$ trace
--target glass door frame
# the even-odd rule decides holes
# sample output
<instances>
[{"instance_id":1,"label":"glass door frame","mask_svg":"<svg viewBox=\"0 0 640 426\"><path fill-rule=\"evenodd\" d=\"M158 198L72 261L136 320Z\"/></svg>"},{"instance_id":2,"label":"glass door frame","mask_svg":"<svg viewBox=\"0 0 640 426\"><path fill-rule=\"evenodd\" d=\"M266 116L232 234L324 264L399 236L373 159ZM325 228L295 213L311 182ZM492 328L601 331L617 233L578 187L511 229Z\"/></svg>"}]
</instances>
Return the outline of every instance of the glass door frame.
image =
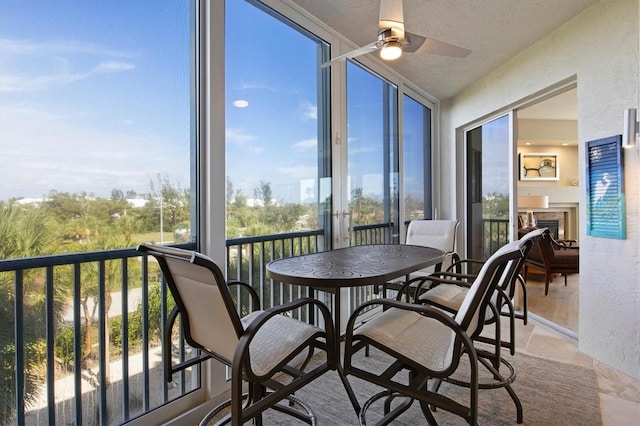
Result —
<instances>
[{"instance_id":1,"label":"glass door frame","mask_svg":"<svg viewBox=\"0 0 640 426\"><path fill-rule=\"evenodd\" d=\"M517 126L516 113L514 108L506 111L502 111L493 115L471 123L465 126L461 129L462 135L462 150L463 178L461 183L463 195L463 200L460 212L465 225L463 230L464 240L464 244L460 247L462 250L461 256L466 258L470 256L468 245L470 237L468 227L471 220L468 207L470 202L470 196L467 181L470 177L470 173L468 161L468 133L473 130L483 126L488 123L506 116L508 119L508 130L509 136L508 149L509 169L506 175L509 179L508 184L509 208L509 223L507 233L508 241L513 241L517 236L517 173L518 169L517 164Z\"/></svg>"},{"instance_id":2,"label":"glass door frame","mask_svg":"<svg viewBox=\"0 0 640 426\"><path fill-rule=\"evenodd\" d=\"M438 103L425 93L410 86L386 72L370 59L363 57L353 62L358 66L396 88L396 123L390 123L388 130L395 133L391 142L392 153L386 152L385 164L389 167L385 167L385 196L384 203L391 203L386 210L393 213L394 225L391 238L393 243L403 242L405 230L404 177L404 97L408 96L430 111L430 127L428 136L430 145L429 164L425 164L425 176L429 187L425 189L425 196L430 198L424 202L429 210L424 212L426 218L437 218L438 204L437 187L440 181L438 164L435 160L439 152L436 141L438 133L439 107ZM347 68L346 62L331 67L331 103L332 115L331 119L332 157L332 248L348 247L350 243L351 217L349 203L348 168L348 147L346 141L348 137L347 120ZM389 155L393 156L395 171L390 167ZM391 183L395 185L395 191L391 191ZM390 219L387 211L384 219ZM337 47L333 44L332 49Z\"/></svg>"}]
</instances>

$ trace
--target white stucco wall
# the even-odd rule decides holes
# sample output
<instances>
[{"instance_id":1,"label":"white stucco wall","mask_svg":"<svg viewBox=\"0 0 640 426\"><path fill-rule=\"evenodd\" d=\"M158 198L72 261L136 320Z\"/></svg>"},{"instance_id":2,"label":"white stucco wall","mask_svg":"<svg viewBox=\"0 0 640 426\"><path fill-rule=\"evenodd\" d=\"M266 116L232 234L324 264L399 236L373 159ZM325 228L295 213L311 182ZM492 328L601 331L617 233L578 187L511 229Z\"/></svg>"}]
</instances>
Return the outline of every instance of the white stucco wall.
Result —
<instances>
[{"instance_id":1,"label":"white stucco wall","mask_svg":"<svg viewBox=\"0 0 640 426\"><path fill-rule=\"evenodd\" d=\"M578 89L578 122L579 158L584 158L585 142L622 133L624 108L640 108L640 30L640 0L602 0L476 83L454 99L442 102L441 157L442 164L455 164L453 169L443 168L442 193L450 193L449 188L457 187L457 194L462 194L462 139L461 128L481 118L518 105L535 94L575 78ZM634 377L640 378L640 155L638 147L625 151L625 174L627 217L627 240L621 240L587 237L585 227L586 219L584 207L580 208L580 281L579 346L581 351ZM446 195L441 199L443 211L450 210L453 216L461 214L462 198L450 199ZM585 164L579 163L580 183L584 182ZM583 207L586 201L585 190L580 190L580 203Z\"/></svg>"}]
</instances>

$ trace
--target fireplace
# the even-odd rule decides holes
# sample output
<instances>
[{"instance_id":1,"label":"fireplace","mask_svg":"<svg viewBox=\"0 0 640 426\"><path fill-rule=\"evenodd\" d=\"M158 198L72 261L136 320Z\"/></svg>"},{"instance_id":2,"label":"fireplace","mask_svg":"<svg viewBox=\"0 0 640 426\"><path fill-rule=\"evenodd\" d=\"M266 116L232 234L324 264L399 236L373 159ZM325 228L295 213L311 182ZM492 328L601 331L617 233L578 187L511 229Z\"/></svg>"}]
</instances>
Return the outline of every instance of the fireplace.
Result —
<instances>
[{"instance_id":1,"label":"fireplace","mask_svg":"<svg viewBox=\"0 0 640 426\"><path fill-rule=\"evenodd\" d=\"M557 239L566 239L567 237L566 232L567 212L558 211L558 212L541 211L535 212L535 216L537 223L537 227L541 228L545 227L549 229L552 235Z\"/></svg>"},{"instance_id":2,"label":"fireplace","mask_svg":"<svg viewBox=\"0 0 640 426\"><path fill-rule=\"evenodd\" d=\"M537 228L548 228L552 236L556 239L562 239L558 236L559 234L559 221L554 219L555 220L545 220L537 219Z\"/></svg>"}]
</instances>

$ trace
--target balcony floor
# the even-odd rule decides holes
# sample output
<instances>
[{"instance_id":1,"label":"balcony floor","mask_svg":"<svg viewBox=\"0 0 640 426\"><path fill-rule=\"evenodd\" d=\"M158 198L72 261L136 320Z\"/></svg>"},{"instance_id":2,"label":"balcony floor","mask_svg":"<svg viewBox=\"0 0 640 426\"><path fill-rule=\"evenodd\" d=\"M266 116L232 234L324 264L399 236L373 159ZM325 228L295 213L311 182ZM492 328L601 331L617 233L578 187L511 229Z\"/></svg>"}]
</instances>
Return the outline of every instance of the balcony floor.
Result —
<instances>
[{"instance_id":1,"label":"balcony floor","mask_svg":"<svg viewBox=\"0 0 640 426\"><path fill-rule=\"evenodd\" d=\"M596 373L602 424L603 426L624 425L636 424L640 414L640 381L625 375L595 360L579 351L575 340L547 326L534 320L530 320L528 325L524 326L519 320L517 324L517 353L543 358L561 363L575 365L592 370Z\"/></svg>"},{"instance_id":2,"label":"balcony floor","mask_svg":"<svg viewBox=\"0 0 640 426\"><path fill-rule=\"evenodd\" d=\"M635 424L640 417L640 381L627 376L604 364L580 352L576 341L544 325L531 321L528 326L523 326L521 322L517 322L517 352L569 364L577 365L594 370L597 376L601 415L603 425L622 425Z\"/></svg>"}]
</instances>

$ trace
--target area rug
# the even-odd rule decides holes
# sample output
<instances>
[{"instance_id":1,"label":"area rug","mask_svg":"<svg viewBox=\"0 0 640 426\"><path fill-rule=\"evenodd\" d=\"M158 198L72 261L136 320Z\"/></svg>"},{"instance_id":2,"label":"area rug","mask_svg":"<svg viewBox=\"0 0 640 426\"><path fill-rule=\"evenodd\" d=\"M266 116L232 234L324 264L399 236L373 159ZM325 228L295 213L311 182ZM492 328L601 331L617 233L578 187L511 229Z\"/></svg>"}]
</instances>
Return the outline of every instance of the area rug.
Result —
<instances>
[{"instance_id":1,"label":"area rug","mask_svg":"<svg viewBox=\"0 0 640 426\"><path fill-rule=\"evenodd\" d=\"M523 425L601 425L601 420L596 376L593 371L577 366L565 364L520 354L507 357L517 372L517 378L513 386L523 405ZM349 425L358 424L358 420L336 372L329 372L297 393L298 397L312 407L316 414L320 425ZM504 388L481 390L479 396L479 424L484 425L516 425L516 408ZM361 404L382 389L356 378L348 377ZM402 425L419 425L427 423L417 403L392 423ZM468 389L444 383L440 392L459 401L468 401ZM464 420L457 416L438 410L434 415L440 425L456 425L465 424ZM362 360L373 369L382 364L382 355L372 349L370 357ZM269 415L265 420L266 424L292 424L291 418L281 418ZM374 405L371 409L366 424L376 424L378 408Z\"/></svg>"}]
</instances>

